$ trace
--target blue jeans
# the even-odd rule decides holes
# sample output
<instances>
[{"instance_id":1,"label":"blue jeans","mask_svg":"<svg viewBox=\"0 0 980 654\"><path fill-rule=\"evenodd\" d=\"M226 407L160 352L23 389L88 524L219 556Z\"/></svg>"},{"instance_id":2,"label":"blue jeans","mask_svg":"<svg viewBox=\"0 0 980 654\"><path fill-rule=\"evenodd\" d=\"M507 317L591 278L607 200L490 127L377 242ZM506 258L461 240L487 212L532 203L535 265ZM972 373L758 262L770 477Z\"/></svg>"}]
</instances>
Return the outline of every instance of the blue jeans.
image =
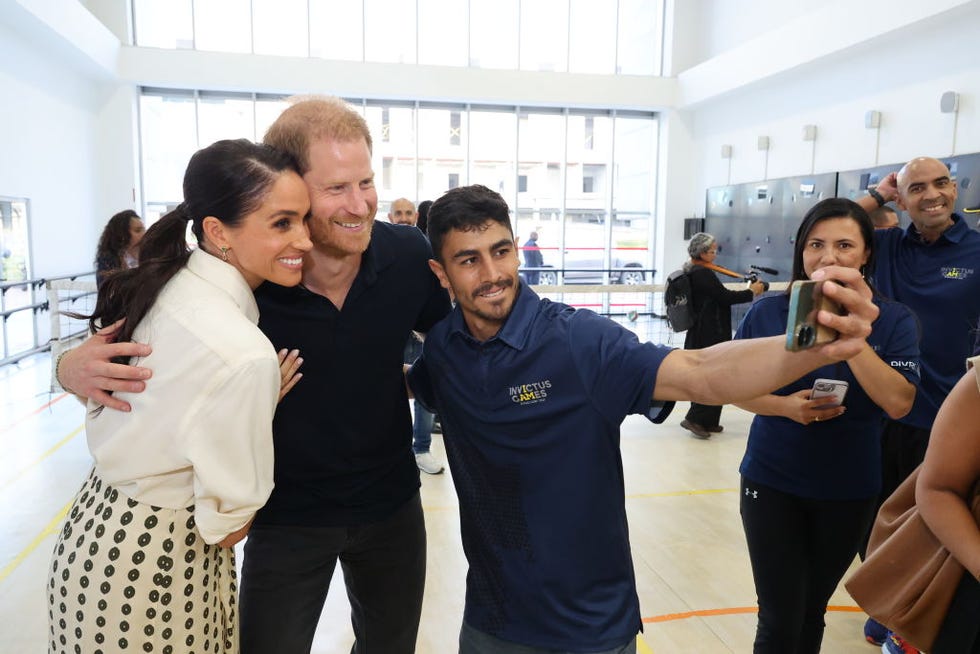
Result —
<instances>
[{"instance_id":1,"label":"blue jeans","mask_svg":"<svg viewBox=\"0 0 980 654\"><path fill-rule=\"evenodd\" d=\"M416 455L430 451L432 437L431 436L434 420L434 414L426 410L417 400L413 400L414 406L413 445L413 450Z\"/></svg>"}]
</instances>

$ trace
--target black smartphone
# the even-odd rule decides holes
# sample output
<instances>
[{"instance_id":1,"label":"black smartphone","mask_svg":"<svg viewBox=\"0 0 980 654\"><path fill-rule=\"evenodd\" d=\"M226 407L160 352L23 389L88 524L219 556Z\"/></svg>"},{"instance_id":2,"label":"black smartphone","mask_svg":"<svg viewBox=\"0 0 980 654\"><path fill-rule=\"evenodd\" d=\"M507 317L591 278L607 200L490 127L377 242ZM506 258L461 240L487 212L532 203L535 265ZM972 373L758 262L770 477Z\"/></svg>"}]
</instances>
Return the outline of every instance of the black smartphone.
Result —
<instances>
[{"instance_id":1,"label":"black smartphone","mask_svg":"<svg viewBox=\"0 0 980 654\"><path fill-rule=\"evenodd\" d=\"M841 307L834 301L822 293L823 285L832 282L801 280L792 282L790 289L790 302L786 333L786 350L797 351L828 343L836 339L839 334L834 330L817 322L817 314L819 310L826 310L839 315L843 314Z\"/></svg>"}]
</instances>

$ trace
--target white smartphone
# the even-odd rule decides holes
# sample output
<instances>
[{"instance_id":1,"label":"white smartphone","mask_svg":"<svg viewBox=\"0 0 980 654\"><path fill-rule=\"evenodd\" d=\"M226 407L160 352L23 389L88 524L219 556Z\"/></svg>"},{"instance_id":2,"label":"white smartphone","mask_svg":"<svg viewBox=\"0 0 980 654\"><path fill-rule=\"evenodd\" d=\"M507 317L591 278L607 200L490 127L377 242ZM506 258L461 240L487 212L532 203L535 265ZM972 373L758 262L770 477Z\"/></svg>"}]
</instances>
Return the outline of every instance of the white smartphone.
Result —
<instances>
[{"instance_id":1,"label":"white smartphone","mask_svg":"<svg viewBox=\"0 0 980 654\"><path fill-rule=\"evenodd\" d=\"M811 392L810 399L812 400L825 397L835 397L835 402L823 406L831 407L839 406L843 403L848 387L848 382L840 380L828 379L816 379Z\"/></svg>"}]
</instances>

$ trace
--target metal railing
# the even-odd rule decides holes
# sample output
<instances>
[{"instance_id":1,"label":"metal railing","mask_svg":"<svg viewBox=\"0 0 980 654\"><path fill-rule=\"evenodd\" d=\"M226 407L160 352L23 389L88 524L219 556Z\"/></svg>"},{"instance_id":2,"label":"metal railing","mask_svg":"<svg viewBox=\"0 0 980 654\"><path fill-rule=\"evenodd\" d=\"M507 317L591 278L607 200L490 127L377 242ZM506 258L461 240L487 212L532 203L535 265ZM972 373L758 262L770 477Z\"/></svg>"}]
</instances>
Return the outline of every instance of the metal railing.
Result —
<instances>
[{"instance_id":1,"label":"metal railing","mask_svg":"<svg viewBox=\"0 0 980 654\"><path fill-rule=\"evenodd\" d=\"M91 295L94 300L95 293L94 271L69 275L0 283L0 333L2 337L0 353L0 365L16 362L31 355L49 350L53 341L62 338L59 321L60 311L75 311L69 306L61 307L63 302L74 303L79 298ZM65 298L59 298L56 292L52 294L52 287L66 283L76 283L85 285L84 290Z\"/></svg>"}]
</instances>

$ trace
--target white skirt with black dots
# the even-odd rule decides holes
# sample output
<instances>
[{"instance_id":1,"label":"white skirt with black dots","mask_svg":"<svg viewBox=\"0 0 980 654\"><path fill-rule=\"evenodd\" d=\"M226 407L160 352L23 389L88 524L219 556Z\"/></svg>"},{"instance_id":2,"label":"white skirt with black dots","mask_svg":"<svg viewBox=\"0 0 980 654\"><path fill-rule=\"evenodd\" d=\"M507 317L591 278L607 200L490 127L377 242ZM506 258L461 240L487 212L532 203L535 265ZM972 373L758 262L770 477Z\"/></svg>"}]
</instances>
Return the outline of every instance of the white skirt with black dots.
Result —
<instances>
[{"instance_id":1,"label":"white skirt with black dots","mask_svg":"<svg viewBox=\"0 0 980 654\"><path fill-rule=\"evenodd\" d=\"M54 549L47 589L50 633L49 652L61 654L126 652L174 654L238 652L237 581L233 549L205 544L195 527L193 507L177 510L155 507L128 498L101 481L94 470L77 495Z\"/></svg>"}]
</instances>

